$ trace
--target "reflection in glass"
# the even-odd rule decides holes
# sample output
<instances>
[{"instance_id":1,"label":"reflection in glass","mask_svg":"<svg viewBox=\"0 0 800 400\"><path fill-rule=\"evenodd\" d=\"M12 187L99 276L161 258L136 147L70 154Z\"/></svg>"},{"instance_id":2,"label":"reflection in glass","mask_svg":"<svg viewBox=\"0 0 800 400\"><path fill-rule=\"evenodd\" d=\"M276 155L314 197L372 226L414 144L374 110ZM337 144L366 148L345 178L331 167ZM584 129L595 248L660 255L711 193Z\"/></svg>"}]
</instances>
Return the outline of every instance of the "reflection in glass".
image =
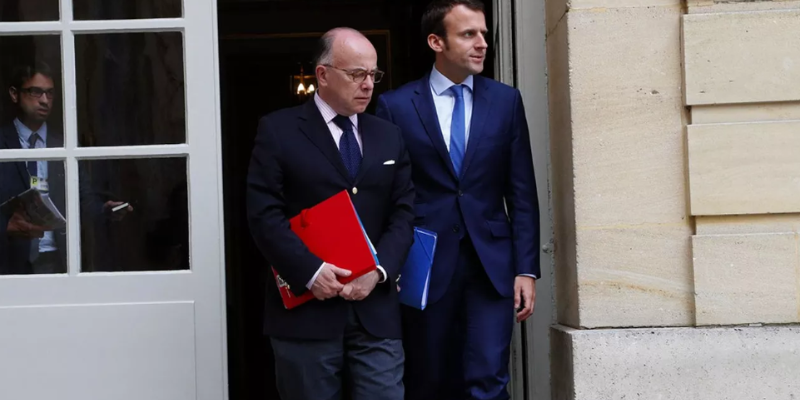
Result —
<instances>
[{"instance_id":1,"label":"reflection in glass","mask_svg":"<svg viewBox=\"0 0 800 400\"><path fill-rule=\"evenodd\" d=\"M0 163L0 223L0 275L49 274L67 273L66 255L67 251L66 243L65 172L63 161L53 161L31 160L25 161ZM0 150L6 148L8 143L0 142ZM10 132L4 129L4 134Z\"/></svg>"},{"instance_id":2,"label":"reflection in glass","mask_svg":"<svg viewBox=\"0 0 800 400\"><path fill-rule=\"evenodd\" d=\"M178 32L160 32L156 33L126 33L79 35L75 36L76 54L77 97L79 140L80 146L113 146L169 144L185 143L186 131L182 34Z\"/></svg>"},{"instance_id":3,"label":"reflection in glass","mask_svg":"<svg viewBox=\"0 0 800 400\"><path fill-rule=\"evenodd\" d=\"M182 15L181 4L181 0L127 0L123 1L95 0L73 0L74 16L76 20L102 20L125 19L166 18L180 18Z\"/></svg>"},{"instance_id":4,"label":"reflection in glass","mask_svg":"<svg viewBox=\"0 0 800 400\"><path fill-rule=\"evenodd\" d=\"M9 143L8 148L27 148L29 143L26 139L35 132L40 139L34 147L63 147L62 128L61 88L60 37L53 35L48 36L0 36L0 99L0 129L11 131L25 130L25 141L21 144Z\"/></svg>"},{"instance_id":5,"label":"reflection in glass","mask_svg":"<svg viewBox=\"0 0 800 400\"><path fill-rule=\"evenodd\" d=\"M92 192L100 198L99 213L84 215L89 210L96 211L95 204L88 208L81 197L82 222L81 238L82 252L82 272L156 271L181 270L189 269L189 242L187 184L187 166L185 158L162 158L158 159L89 160L79 161L79 170L90 184L81 191Z\"/></svg>"},{"instance_id":6,"label":"reflection in glass","mask_svg":"<svg viewBox=\"0 0 800 400\"><path fill-rule=\"evenodd\" d=\"M2 0L0 3L0 22L47 21L55 21L59 20L59 0Z\"/></svg>"}]
</instances>

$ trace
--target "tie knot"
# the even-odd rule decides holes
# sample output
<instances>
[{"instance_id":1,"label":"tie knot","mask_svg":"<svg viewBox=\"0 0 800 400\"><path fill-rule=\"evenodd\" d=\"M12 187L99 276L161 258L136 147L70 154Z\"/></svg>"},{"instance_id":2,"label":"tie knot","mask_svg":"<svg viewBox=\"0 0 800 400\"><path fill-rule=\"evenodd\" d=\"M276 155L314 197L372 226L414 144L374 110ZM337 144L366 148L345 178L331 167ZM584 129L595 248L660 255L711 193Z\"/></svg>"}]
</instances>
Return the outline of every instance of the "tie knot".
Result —
<instances>
[{"instance_id":1,"label":"tie knot","mask_svg":"<svg viewBox=\"0 0 800 400\"><path fill-rule=\"evenodd\" d=\"M41 140L41 139L37 132L36 134L34 131L29 138L29 148L35 148L36 145L39 140Z\"/></svg>"},{"instance_id":2,"label":"tie knot","mask_svg":"<svg viewBox=\"0 0 800 400\"><path fill-rule=\"evenodd\" d=\"M337 115L337 116L333 118L333 122L340 128L344 131L348 131L352 130L352 124L350 118L342 115Z\"/></svg>"},{"instance_id":3,"label":"tie knot","mask_svg":"<svg viewBox=\"0 0 800 400\"><path fill-rule=\"evenodd\" d=\"M463 98L463 85L459 84L458 84L451 86L451 91L454 93L455 97L459 98Z\"/></svg>"}]
</instances>

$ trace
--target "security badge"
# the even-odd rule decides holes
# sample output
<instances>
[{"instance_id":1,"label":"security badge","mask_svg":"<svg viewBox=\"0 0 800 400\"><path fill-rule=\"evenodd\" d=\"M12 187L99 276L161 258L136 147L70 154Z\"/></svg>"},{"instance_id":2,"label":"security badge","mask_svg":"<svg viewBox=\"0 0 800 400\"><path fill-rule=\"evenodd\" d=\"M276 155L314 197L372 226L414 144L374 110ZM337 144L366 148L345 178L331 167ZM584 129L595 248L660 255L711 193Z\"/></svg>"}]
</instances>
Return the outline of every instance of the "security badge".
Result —
<instances>
[{"instance_id":1,"label":"security badge","mask_svg":"<svg viewBox=\"0 0 800 400\"><path fill-rule=\"evenodd\" d=\"M42 192L46 193L49 192L49 186L47 180L47 179L42 178L34 176L30 176L30 186L31 188L35 188Z\"/></svg>"}]
</instances>

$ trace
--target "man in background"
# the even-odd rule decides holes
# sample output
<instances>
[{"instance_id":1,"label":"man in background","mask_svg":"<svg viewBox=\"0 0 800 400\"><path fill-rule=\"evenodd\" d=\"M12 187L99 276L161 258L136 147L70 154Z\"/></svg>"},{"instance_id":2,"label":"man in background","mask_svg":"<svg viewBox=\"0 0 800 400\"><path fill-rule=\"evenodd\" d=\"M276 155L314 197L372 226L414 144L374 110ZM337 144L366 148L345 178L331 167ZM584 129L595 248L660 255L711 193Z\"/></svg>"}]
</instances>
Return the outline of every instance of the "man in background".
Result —
<instances>
[{"instance_id":1,"label":"man in background","mask_svg":"<svg viewBox=\"0 0 800 400\"><path fill-rule=\"evenodd\" d=\"M16 68L8 93L16 109L16 118L10 123L0 127L0 149L26 149L64 147L63 134L46 123L55 104L56 92L53 72L47 64L41 62ZM66 229L48 231L27 221L20 211L9 215L0 213L0 274L50 274L66 272ZM65 174L63 161L41 161L34 160L25 162L0 162L0 205L34 186L50 199L65 218ZM104 212L110 214L110 210L124 203L113 201L104 201L92 193L89 181L80 173L80 198L82 213L88 218ZM134 209L130 207L113 217L118 218Z\"/></svg>"},{"instance_id":2,"label":"man in background","mask_svg":"<svg viewBox=\"0 0 800 400\"><path fill-rule=\"evenodd\" d=\"M435 64L429 74L379 98L377 115L399 125L410 151L416 193L415 224L438 233L438 240L431 276L427 307L424 311L403 307L404 342L406 353L406 389L408 400L435 400L458 399L504 400L509 398L506 388L509 381L509 354L515 314L518 322L526 320L534 310L535 280L539 275L539 211L527 123L521 97L518 90L481 76L488 46L485 36L487 32L483 4L476 0L437 0L430 4L423 17L422 25L428 46L435 52Z\"/></svg>"}]
</instances>

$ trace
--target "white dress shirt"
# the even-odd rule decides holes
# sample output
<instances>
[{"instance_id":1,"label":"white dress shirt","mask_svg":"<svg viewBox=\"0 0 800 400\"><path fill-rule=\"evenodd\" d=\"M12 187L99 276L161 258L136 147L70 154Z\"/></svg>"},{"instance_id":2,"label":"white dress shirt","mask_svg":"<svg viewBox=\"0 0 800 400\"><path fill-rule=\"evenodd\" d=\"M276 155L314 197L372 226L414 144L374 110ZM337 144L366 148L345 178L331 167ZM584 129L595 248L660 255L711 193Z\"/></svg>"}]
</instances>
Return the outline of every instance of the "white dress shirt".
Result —
<instances>
[{"instance_id":1,"label":"white dress shirt","mask_svg":"<svg viewBox=\"0 0 800 400\"><path fill-rule=\"evenodd\" d=\"M30 149L29 139L34 132L32 131L17 118L13 122L18 133L20 144L23 149ZM39 253L53 252L57 250L53 231L47 231L39 241ZM45 123L36 132L41 139L36 142L35 148L46 148L47 136L47 124ZM47 181L49 177L48 174L48 161L37 161L37 173L38 177ZM46 192L44 195L49 196Z\"/></svg>"},{"instance_id":2,"label":"white dress shirt","mask_svg":"<svg viewBox=\"0 0 800 400\"><path fill-rule=\"evenodd\" d=\"M453 92L449 89L456 84L439 72L434 65L430 75L430 86L443 138L449 153L450 148L451 124L455 103L455 98ZM463 92L465 112L465 149L468 147L470 132L471 119L473 111L473 95L474 79L471 74L462 84L465 88ZM519 276L526 276L537 279L536 275L528 274L522 274Z\"/></svg>"},{"instance_id":3,"label":"white dress shirt","mask_svg":"<svg viewBox=\"0 0 800 400\"><path fill-rule=\"evenodd\" d=\"M320 97L318 93L315 93L314 98L315 103L330 131L338 149L341 138L344 132L333 120L338 114ZM355 114L348 117L353 125L354 131L359 148L363 156L363 146L360 132L358 128L358 116ZM324 261L323 263L314 275L309 281L306 286L310 290L316 279L324 266ZM388 278L385 271L381 266L377 266L378 270L381 276L379 283L383 282Z\"/></svg>"}]
</instances>

